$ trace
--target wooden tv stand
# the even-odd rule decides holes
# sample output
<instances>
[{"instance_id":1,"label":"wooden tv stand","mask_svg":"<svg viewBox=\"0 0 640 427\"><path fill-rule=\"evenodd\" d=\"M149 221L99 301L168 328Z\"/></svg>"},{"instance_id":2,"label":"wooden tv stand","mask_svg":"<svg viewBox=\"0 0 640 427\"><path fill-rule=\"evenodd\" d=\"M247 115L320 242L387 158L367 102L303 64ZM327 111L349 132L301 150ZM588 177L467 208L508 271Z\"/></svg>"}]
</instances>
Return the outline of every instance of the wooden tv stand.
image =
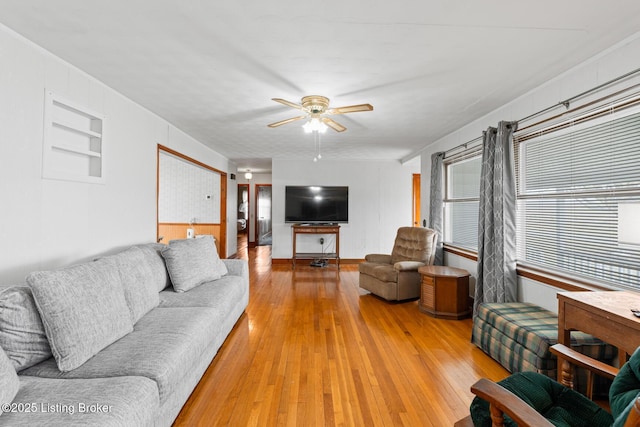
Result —
<instances>
[{"instance_id":1,"label":"wooden tv stand","mask_svg":"<svg viewBox=\"0 0 640 427\"><path fill-rule=\"evenodd\" d=\"M337 268L340 269L339 244L339 238L340 226L335 224L294 224L292 227L293 249L292 254L292 268L295 269L297 258L308 259L321 258L332 259L336 259ZM298 234L334 234L336 237L335 252L329 253L298 253L296 247Z\"/></svg>"}]
</instances>

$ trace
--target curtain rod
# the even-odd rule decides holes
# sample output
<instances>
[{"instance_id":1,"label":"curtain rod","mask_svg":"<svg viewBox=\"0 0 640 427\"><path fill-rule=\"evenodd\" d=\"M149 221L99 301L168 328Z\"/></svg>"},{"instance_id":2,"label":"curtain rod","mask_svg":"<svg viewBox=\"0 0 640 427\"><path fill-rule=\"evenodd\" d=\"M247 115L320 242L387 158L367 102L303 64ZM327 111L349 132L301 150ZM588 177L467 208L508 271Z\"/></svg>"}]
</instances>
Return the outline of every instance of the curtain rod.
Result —
<instances>
[{"instance_id":1,"label":"curtain rod","mask_svg":"<svg viewBox=\"0 0 640 427\"><path fill-rule=\"evenodd\" d=\"M575 113L588 107L596 106L603 101L620 96L622 94L640 87L640 82L624 89L594 100L578 106L572 109L567 109L566 111L554 115L518 129L518 132L521 133L526 130L537 127L542 124L548 122L552 122L557 119L561 118L569 113ZM634 92L621 99L627 100L631 98L637 99L637 97L640 92ZM626 105L630 102L625 100L625 102L617 105ZM596 109L590 111L597 111L597 106Z\"/></svg>"},{"instance_id":2,"label":"curtain rod","mask_svg":"<svg viewBox=\"0 0 640 427\"><path fill-rule=\"evenodd\" d=\"M563 106L568 110L571 102L578 99L590 94L596 92L601 89L632 76L640 72L640 67L634 70L599 85L588 90L573 96L557 103L544 109L518 120L518 122L526 121L545 113L558 107Z\"/></svg>"},{"instance_id":3,"label":"curtain rod","mask_svg":"<svg viewBox=\"0 0 640 427\"><path fill-rule=\"evenodd\" d=\"M589 94L596 92L601 89L632 76L640 72L640 67L634 70L608 81L588 90L573 96L530 115L518 120L518 123L526 121L552 110L560 106L563 106L569 110L570 103L575 100L583 97ZM452 152L464 147L466 149L469 144L482 140L482 135L445 151L445 157Z\"/></svg>"},{"instance_id":4,"label":"curtain rod","mask_svg":"<svg viewBox=\"0 0 640 427\"><path fill-rule=\"evenodd\" d=\"M444 152L446 157L452 152L461 148L467 149L467 146L473 143L480 141L482 141L483 137L481 134L480 136L479 136L459 145L452 148Z\"/></svg>"}]
</instances>

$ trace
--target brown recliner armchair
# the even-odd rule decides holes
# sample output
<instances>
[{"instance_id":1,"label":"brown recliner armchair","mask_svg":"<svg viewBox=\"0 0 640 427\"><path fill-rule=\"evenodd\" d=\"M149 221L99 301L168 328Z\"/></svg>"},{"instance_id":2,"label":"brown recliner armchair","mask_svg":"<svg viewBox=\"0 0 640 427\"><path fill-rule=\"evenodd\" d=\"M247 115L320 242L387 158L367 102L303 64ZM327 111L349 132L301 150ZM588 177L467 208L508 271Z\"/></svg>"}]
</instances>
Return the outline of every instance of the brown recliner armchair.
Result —
<instances>
[{"instance_id":1,"label":"brown recliner armchair","mask_svg":"<svg viewBox=\"0 0 640 427\"><path fill-rule=\"evenodd\" d=\"M365 262L359 263L359 286L368 291L389 301L396 301L416 298L420 296L421 275L417 272L419 267L433 264L437 240L437 233L431 229L416 227L400 227L397 233L393 249L391 254L369 254L365 256Z\"/></svg>"}]
</instances>

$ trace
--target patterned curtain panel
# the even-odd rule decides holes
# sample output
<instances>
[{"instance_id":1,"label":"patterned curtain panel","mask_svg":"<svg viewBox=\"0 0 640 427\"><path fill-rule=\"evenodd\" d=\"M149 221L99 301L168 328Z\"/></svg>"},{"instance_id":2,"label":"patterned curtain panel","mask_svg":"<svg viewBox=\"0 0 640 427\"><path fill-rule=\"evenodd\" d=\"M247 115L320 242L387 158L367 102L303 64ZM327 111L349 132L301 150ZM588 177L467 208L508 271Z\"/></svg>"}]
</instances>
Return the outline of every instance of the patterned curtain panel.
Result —
<instances>
[{"instance_id":1,"label":"patterned curtain panel","mask_svg":"<svg viewBox=\"0 0 640 427\"><path fill-rule=\"evenodd\" d=\"M477 279L475 288L474 315L477 315L477 307L484 302L515 302L517 297L516 246L516 195L513 147L513 135L518 123L502 121L497 128L490 127L483 135L483 144L479 206Z\"/></svg>"},{"instance_id":2,"label":"patterned curtain panel","mask_svg":"<svg viewBox=\"0 0 640 427\"><path fill-rule=\"evenodd\" d=\"M443 161L445 156L444 152L433 153L431 158L432 162L431 166L430 191L429 227L437 232L438 238L434 261L434 265L443 265L443 186L442 182L443 172Z\"/></svg>"}]
</instances>

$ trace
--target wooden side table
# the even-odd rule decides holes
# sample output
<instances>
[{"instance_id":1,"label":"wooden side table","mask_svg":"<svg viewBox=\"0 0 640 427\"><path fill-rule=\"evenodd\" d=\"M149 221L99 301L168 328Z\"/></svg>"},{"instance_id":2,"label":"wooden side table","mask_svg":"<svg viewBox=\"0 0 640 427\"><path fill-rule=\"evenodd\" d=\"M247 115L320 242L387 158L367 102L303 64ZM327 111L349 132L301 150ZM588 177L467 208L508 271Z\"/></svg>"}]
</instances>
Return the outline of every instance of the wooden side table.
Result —
<instances>
[{"instance_id":1,"label":"wooden side table","mask_svg":"<svg viewBox=\"0 0 640 427\"><path fill-rule=\"evenodd\" d=\"M421 294L418 306L421 312L426 313L436 318L455 319L461 319L470 315L471 311L468 303L469 295L469 279L470 273L463 269L445 266L424 266L417 269L422 276Z\"/></svg>"}]
</instances>

